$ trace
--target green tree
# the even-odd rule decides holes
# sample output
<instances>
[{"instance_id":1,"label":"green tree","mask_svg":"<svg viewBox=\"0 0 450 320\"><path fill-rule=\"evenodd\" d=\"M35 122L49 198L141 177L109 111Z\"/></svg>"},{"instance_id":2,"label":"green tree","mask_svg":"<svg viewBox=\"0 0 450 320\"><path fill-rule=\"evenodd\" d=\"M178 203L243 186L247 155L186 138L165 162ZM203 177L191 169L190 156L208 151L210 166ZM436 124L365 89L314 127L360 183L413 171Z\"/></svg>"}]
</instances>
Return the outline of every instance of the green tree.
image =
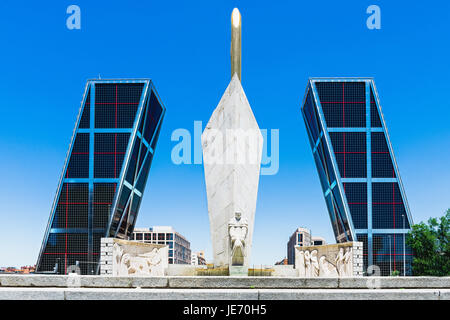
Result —
<instances>
[{"instance_id":1,"label":"green tree","mask_svg":"<svg viewBox=\"0 0 450 320\"><path fill-rule=\"evenodd\" d=\"M407 245L411 247L414 253L413 263L412 266L414 275L421 276L450 276L450 247L449 243L450 235L450 208L444 216L439 219L435 218L430 218L427 224L423 222L412 226L412 230L408 233L406 240Z\"/></svg>"}]
</instances>

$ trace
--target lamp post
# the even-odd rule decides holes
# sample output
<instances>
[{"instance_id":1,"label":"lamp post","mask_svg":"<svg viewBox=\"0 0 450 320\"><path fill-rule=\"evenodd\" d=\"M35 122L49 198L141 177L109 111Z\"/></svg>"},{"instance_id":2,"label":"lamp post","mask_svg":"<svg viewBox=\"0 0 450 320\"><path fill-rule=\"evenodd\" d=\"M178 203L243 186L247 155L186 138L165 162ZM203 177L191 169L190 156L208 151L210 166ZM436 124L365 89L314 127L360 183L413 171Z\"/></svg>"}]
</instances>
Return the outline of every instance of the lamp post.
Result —
<instances>
[{"instance_id":1,"label":"lamp post","mask_svg":"<svg viewBox=\"0 0 450 320\"><path fill-rule=\"evenodd\" d=\"M390 261L390 275L392 275L392 244L391 237L392 236L388 235L389 243L390 255L389 253Z\"/></svg>"},{"instance_id":2,"label":"lamp post","mask_svg":"<svg viewBox=\"0 0 450 320\"><path fill-rule=\"evenodd\" d=\"M406 276L406 260L405 243L405 216L406 215L402 214L403 224L403 264L404 272L404 276Z\"/></svg>"}]
</instances>

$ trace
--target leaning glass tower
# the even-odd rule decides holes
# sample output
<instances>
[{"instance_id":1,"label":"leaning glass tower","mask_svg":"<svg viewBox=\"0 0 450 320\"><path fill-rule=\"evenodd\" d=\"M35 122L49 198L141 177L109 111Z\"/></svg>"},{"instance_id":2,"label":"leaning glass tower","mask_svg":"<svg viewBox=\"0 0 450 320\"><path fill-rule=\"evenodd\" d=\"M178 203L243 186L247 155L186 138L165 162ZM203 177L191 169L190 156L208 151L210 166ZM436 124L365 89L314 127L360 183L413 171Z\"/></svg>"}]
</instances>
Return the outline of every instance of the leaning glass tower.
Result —
<instances>
[{"instance_id":1,"label":"leaning glass tower","mask_svg":"<svg viewBox=\"0 0 450 320\"><path fill-rule=\"evenodd\" d=\"M88 80L61 176L37 263L37 272L50 272L56 267L57 274L66 274L71 267L77 265L83 274L97 274L100 251L100 239L105 236L127 239L133 232L164 115L165 109L152 82L147 79L138 79L122 80Z\"/></svg>"},{"instance_id":2,"label":"leaning glass tower","mask_svg":"<svg viewBox=\"0 0 450 320\"><path fill-rule=\"evenodd\" d=\"M308 83L302 107L302 111L326 203L337 242L362 241L364 245L364 269L372 265L378 266L382 275L388 275L395 270L407 275L411 274L412 253L403 241L413 222L387 130L373 78L311 78Z\"/></svg>"}]
</instances>

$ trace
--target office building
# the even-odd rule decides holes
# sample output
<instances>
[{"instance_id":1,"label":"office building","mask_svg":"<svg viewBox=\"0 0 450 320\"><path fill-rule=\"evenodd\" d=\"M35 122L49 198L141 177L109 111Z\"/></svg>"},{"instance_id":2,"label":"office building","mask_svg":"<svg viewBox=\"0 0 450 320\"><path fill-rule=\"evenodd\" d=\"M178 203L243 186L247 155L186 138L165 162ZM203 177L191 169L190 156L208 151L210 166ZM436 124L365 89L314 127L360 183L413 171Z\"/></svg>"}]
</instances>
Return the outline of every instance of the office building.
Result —
<instances>
[{"instance_id":1,"label":"office building","mask_svg":"<svg viewBox=\"0 0 450 320\"><path fill-rule=\"evenodd\" d=\"M288 260L287 258L283 258L283 259L275 263L275 265L288 265Z\"/></svg>"},{"instance_id":2,"label":"office building","mask_svg":"<svg viewBox=\"0 0 450 320\"><path fill-rule=\"evenodd\" d=\"M311 234L310 230L301 227L296 229L290 237L288 242L287 245L287 254L288 264L290 265L294 265L295 263L295 247L298 246L309 246L312 244L311 241Z\"/></svg>"},{"instance_id":3,"label":"office building","mask_svg":"<svg viewBox=\"0 0 450 320\"><path fill-rule=\"evenodd\" d=\"M326 245L326 242L324 238L319 236L315 236L310 239L312 239L311 241L313 246L324 245Z\"/></svg>"},{"instance_id":4,"label":"office building","mask_svg":"<svg viewBox=\"0 0 450 320\"><path fill-rule=\"evenodd\" d=\"M168 264L191 264L191 255L190 242L183 236L177 232L170 226L155 226L151 228L136 228L133 233L132 240L134 240L146 243L165 244L169 246Z\"/></svg>"},{"instance_id":5,"label":"office building","mask_svg":"<svg viewBox=\"0 0 450 320\"><path fill-rule=\"evenodd\" d=\"M147 79L137 80L88 80L53 204L38 259L37 272L51 272L56 267L57 274L64 274L74 270L75 264L79 267L82 274L94 274L99 272L100 239L104 237L115 237L127 240L133 231L155 150L165 110L152 82Z\"/></svg>"},{"instance_id":6,"label":"office building","mask_svg":"<svg viewBox=\"0 0 450 320\"><path fill-rule=\"evenodd\" d=\"M369 78L311 78L308 82L302 108L302 114L306 125L310 143L336 240L339 243L350 241L361 241L364 245L364 270L371 265L379 266L382 275L388 275L395 270L407 275L411 274L412 252L405 244L404 239L413 222L388 133L374 81ZM407 106L393 106L397 108L404 108L407 113Z\"/></svg>"},{"instance_id":7,"label":"office building","mask_svg":"<svg viewBox=\"0 0 450 320\"><path fill-rule=\"evenodd\" d=\"M192 257L191 264L194 265L206 265L206 261L204 253L204 251L199 251L197 252L192 252Z\"/></svg>"}]
</instances>

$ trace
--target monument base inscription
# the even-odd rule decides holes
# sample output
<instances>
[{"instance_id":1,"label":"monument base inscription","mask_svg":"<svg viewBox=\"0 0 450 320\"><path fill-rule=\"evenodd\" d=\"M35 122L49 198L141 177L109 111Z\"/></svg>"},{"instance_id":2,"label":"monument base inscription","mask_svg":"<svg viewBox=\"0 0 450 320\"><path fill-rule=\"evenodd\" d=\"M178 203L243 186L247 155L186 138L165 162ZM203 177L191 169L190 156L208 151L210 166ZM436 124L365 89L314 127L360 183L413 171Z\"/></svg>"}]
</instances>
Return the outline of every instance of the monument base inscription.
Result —
<instances>
[{"instance_id":1,"label":"monument base inscription","mask_svg":"<svg viewBox=\"0 0 450 320\"><path fill-rule=\"evenodd\" d=\"M248 276L248 267L246 266L229 266L229 275L232 276Z\"/></svg>"}]
</instances>

